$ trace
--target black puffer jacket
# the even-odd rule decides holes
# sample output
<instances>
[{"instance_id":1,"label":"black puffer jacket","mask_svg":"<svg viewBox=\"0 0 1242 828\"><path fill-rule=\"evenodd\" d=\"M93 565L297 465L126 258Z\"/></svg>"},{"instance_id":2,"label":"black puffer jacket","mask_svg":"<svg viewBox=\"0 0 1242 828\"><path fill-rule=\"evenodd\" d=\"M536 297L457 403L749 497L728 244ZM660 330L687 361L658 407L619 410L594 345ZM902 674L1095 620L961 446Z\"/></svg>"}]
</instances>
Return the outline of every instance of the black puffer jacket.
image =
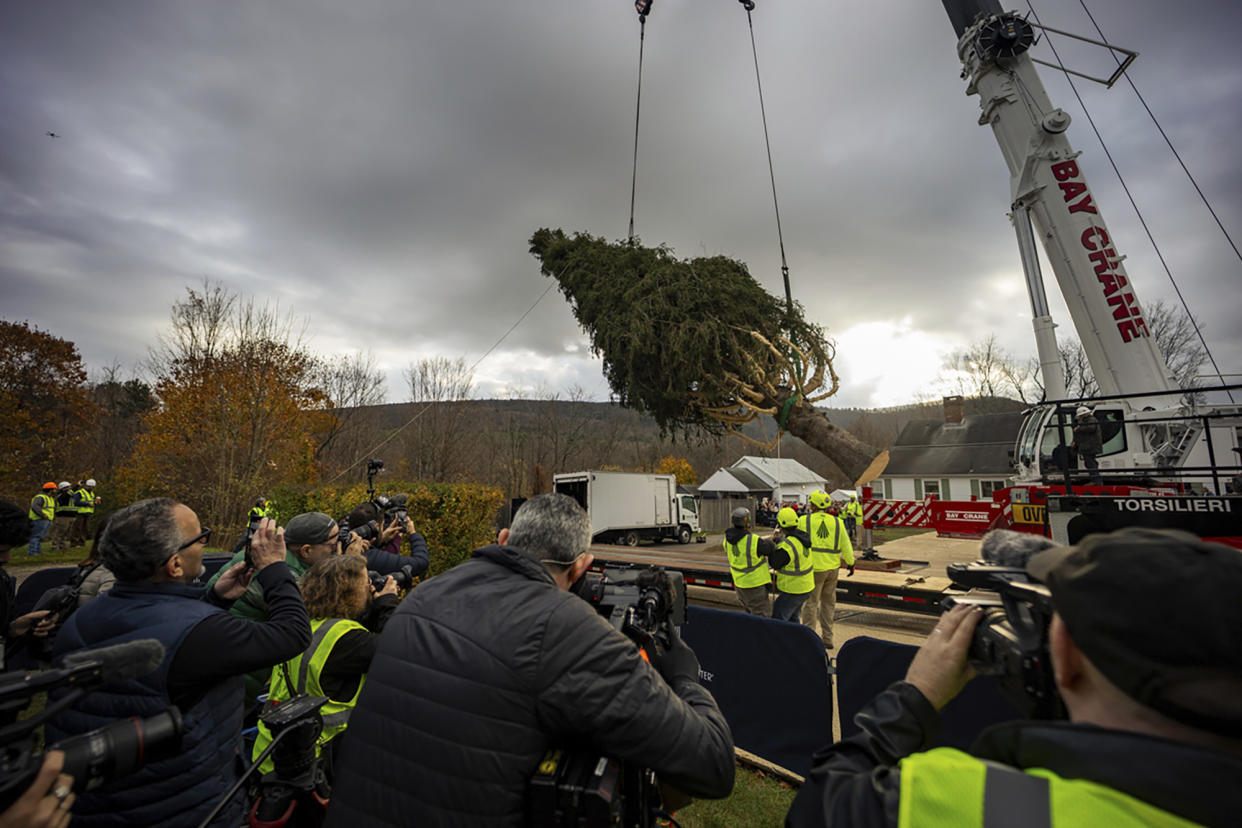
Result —
<instances>
[{"instance_id":1,"label":"black puffer jacket","mask_svg":"<svg viewBox=\"0 0 1242 828\"><path fill-rule=\"evenodd\" d=\"M492 546L477 550L471 560L416 587L389 621L343 743L328 819L328 826L417 825L509 826L523 824L527 780L551 743L590 743L605 753L657 770L662 779L692 795L722 798L732 789L734 761L731 733L711 695L691 679L681 680L672 688L638 655L635 646L578 597L558 589L545 568L515 548Z\"/></svg>"}]
</instances>

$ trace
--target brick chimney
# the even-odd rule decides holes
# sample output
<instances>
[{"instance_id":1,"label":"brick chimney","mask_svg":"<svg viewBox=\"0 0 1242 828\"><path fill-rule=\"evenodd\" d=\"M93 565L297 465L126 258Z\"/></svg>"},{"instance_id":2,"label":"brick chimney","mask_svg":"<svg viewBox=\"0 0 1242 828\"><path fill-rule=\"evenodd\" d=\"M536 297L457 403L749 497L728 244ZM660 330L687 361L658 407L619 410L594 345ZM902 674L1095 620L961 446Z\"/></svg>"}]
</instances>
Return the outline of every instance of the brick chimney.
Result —
<instances>
[{"instance_id":1,"label":"brick chimney","mask_svg":"<svg viewBox=\"0 0 1242 828\"><path fill-rule=\"evenodd\" d=\"M943 403L945 420L946 424L961 424L964 416L964 404L962 395L956 395L943 397Z\"/></svg>"}]
</instances>

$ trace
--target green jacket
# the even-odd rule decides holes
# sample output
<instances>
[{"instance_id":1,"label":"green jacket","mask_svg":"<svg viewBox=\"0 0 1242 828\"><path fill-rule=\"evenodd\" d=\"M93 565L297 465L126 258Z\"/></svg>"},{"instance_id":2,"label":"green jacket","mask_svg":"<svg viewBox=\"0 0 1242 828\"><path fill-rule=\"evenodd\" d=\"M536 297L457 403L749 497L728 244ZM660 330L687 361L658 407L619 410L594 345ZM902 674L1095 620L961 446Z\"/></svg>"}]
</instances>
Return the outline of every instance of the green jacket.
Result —
<instances>
[{"instance_id":1,"label":"green jacket","mask_svg":"<svg viewBox=\"0 0 1242 828\"><path fill-rule=\"evenodd\" d=\"M262 588L256 579L252 579L251 583L244 594L233 602L228 612L236 617L252 621L266 621L268 616L268 608L263 596ZM232 559L219 569L207 583L207 589L211 589L219 578L231 567L244 559L246 551L242 550L235 554ZM296 579L310 567L290 552L286 553L286 563Z\"/></svg>"}]
</instances>

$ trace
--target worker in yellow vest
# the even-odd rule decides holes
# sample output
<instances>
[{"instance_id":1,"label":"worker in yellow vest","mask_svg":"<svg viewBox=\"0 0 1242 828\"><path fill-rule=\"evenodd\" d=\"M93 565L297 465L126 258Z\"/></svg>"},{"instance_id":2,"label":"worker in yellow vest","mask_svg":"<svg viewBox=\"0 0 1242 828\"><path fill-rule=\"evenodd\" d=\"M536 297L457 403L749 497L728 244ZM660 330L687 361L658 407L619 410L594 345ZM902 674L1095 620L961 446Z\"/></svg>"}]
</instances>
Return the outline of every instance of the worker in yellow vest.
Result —
<instances>
[{"instance_id":1,"label":"worker in yellow vest","mask_svg":"<svg viewBox=\"0 0 1242 828\"><path fill-rule=\"evenodd\" d=\"M71 542L75 545L85 545L90 538L90 533L89 523L100 500L95 494L96 481L92 478L80 483L78 488L74 493L74 500L77 512Z\"/></svg>"},{"instance_id":2,"label":"worker in yellow vest","mask_svg":"<svg viewBox=\"0 0 1242 828\"><path fill-rule=\"evenodd\" d=\"M801 619L804 624L817 632L827 651L834 648L833 626L835 617L836 589L840 568L844 562L852 576L854 572L854 558L852 545L842 519L829 511L830 498L824 491L814 491L809 498L812 511L802 518L802 527L809 537L814 571L814 585L801 611Z\"/></svg>"},{"instance_id":3,"label":"worker in yellow vest","mask_svg":"<svg viewBox=\"0 0 1242 828\"><path fill-rule=\"evenodd\" d=\"M847 504L844 511L844 519L851 541L857 542L857 527L862 523L863 517L863 509L855 493L851 493Z\"/></svg>"},{"instance_id":4,"label":"worker in yellow vest","mask_svg":"<svg viewBox=\"0 0 1242 828\"><path fill-rule=\"evenodd\" d=\"M390 575L377 593L372 588L364 558L352 555L332 555L313 565L298 581L311 622L312 636L306 652L272 668L267 709L297 695L324 696L328 701L319 709L324 726L314 746L327 782L332 782L331 758L336 736L343 732L360 693L383 626L398 605L396 582ZM271 731L260 721L252 757L257 758L273 739ZM276 770L270 755L259 768L265 774Z\"/></svg>"},{"instance_id":5,"label":"worker in yellow vest","mask_svg":"<svg viewBox=\"0 0 1242 828\"><path fill-rule=\"evenodd\" d=\"M740 507L733 510L731 517L732 527L726 531L723 547L728 558L735 592L747 613L771 618L772 613L769 589L772 582L768 560L775 548L771 541L751 532L751 515L749 509Z\"/></svg>"},{"instance_id":6,"label":"worker in yellow vest","mask_svg":"<svg viewBox=\"0 0 1242 828\"><path fill-rule=\"evenodd\" d=\"M1242 553L1180 531L1129 528L1085 537L1077 547L1051 547L1027 557L1026 575L1047 588L1054 613L1040 626L1055 692L1064 704L1069 721L1012 721L987 728L967 752L945 746L927 750L939 728L940 712L975 673L966 661L983 612L961 603L945 614L913 659L903 681L893 683L853 718L861 731L817 752L784 824L798 828L834 825L911 827L1012 825L1057 827L1239 825L1242 804L1242 654L1242 602L1237 601L1237 585L1242 583ZM1027 534L1027 545L1046 540Z\"/></svg>"},{"instance_id":7,"label":"worker in yellow vest","mask_svg":"<svg viewBox=\"0 0 1242 828\"><path fill-rule=\"evenodd\" d=\"M776 581L778 594L773 606L773 619L797 622L802 607L814 587L814 580L810 541L806 533L798 527L799 517L794 508L782 507L777 514L777 521L781 538L770 558L773 567L776 571Z\"/></svg>"},{"instance_id":8,"label":"worker in yellow vest","mask_svg":"<svg viewBox=\"0 0 1242 828\"><path fill-rule=\"evenodd\" d=\"M57 484L50 481L43 484L41 490L32 499L28 515L31 525L31 530L28 545L28 555L40 555L42 539L48 534L55 516L55 511Z\"/></svg>"},{"instance_id":9,"label":"worker in yellow vest","mask_svg":"<svg viewBox=\"0 0 1242 828\"><path fill-rule=\"evenodd\" d=\"M72 532L77 513L73 487L68 481L61 481L57 486L55 516L47 540L54 548L61 549L70 548Z\"/></svg>"}]
</instances>

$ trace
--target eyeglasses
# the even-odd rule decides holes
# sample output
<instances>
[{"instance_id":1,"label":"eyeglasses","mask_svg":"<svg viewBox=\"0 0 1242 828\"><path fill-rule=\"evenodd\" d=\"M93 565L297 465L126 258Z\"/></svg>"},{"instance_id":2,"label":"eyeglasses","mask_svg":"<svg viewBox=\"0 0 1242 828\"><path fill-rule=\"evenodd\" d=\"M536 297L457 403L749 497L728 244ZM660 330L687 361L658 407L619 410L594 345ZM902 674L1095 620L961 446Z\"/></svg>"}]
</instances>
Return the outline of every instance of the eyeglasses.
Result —
<instances>
[{"instance_id":1,"label":"eyeglasses","mask_svg":"<svg viewBox=\"0 0 1242 828\"><path fill-rule=\"evenodd\" d=\"M212 533L212 529L204 527L200 535L185 543L178 547L178 552L182 551L201 542L205 544L210 538Z\"/></svg>"}]
</instances>

